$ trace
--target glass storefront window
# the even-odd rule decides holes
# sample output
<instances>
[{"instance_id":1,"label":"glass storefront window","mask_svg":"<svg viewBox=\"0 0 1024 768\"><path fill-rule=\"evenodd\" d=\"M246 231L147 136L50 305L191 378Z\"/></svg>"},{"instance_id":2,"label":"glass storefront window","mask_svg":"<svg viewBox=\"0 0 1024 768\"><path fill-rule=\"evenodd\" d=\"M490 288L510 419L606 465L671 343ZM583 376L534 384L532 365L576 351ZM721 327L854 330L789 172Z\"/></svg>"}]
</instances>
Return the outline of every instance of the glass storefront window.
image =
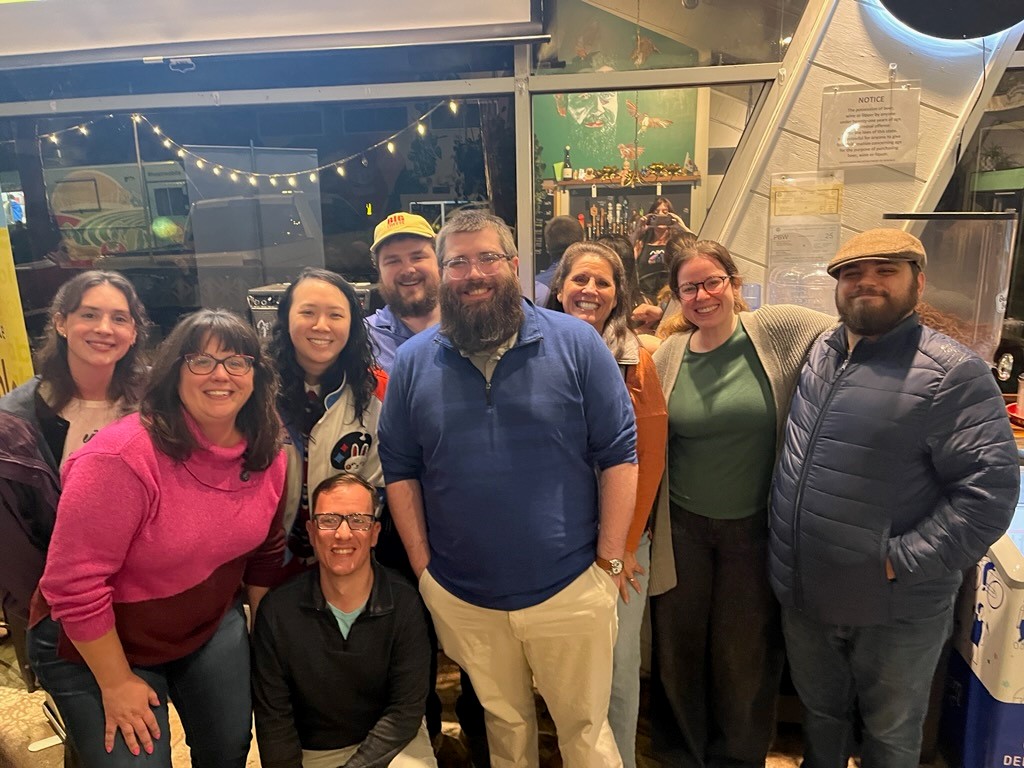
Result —
<instances>
[{"instance_id":1,"label":"glass storefront window","mask_svg":"<svg viewBox=\"0 0 1024 768\"><path fill-rule=\"evenodd\" d=\"M551 35L550 42L539 46L535 73L546 74L679 68L683 67L775 62L781 61L806 5L806 0L735 0L727 3L690 0L639 3L633 0L560 0L549 5L545 28Z\"/></svg>"},{"instance_id":2,"label":"glass storefront window","mask_svg":"<svg viewBox=\"0 0 1024 768\"><path fill-rule=\"evenodd\" d=\"M13 200L23 214L11 231L19 284L31 334L40 331L52 293L75 271L93 268L120 270L134 281L154 320L166 331L182 313L204 306L223 306L245 313L249 289L291 279L305 266L327 266L357 283L371 283L377 278L368 252L374 226L391 211L416 210L438 224L460 206L487 206L511 222L515 211L514 109L511 96L463 100L313 103L208 109L168 109L143 112L0 120L0 188L8 210Z\"/></svg>"},{"instance_id":3,"label":"glass storefront window","mask_svg":"<svg viewBox=\"0 0 1024 768\"><path fill-rule=\"evenodd\" d=\"M611 234L634 238L657 196L667 198L676 214L694 231L699 231L738 144L760 100L765 84L760 82L725 86L534 95L533 102L535 149L535 253L538 274L551 266L552 258L543 240L544 225L555 216L568 216L578 221L589 239Z\"/></svg>"}]
</instances>

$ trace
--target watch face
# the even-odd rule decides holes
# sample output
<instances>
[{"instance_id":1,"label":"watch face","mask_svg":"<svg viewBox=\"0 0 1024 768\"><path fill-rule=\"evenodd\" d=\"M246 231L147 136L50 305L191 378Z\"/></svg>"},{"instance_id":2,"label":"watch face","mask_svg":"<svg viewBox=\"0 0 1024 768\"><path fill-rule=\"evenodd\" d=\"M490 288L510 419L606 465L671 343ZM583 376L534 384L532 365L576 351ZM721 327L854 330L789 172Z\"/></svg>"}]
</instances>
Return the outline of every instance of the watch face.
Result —
<instances>
[{"instance_id":1,"label":"watch face","mask_svg":"<svg viewBox=\"0 0 1024 768\"><path fill-rule=\"evenodd\" d=\"M622 560L618 559L612 559L609 561L611 566L610 571L611 575L618 575L622 572L624 565Z\"/></svg>"}]
</instances>

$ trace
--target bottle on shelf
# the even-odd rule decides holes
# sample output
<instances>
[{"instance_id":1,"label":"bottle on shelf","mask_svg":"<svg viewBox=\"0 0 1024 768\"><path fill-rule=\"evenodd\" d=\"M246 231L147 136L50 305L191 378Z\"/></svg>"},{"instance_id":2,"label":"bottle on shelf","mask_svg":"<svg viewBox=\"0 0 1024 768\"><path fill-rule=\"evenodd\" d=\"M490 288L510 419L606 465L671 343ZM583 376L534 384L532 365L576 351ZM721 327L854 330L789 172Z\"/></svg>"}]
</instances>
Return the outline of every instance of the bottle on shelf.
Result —
<instances>
[{"instance_id":1,"label":"bottle on shelf","mask_svg":"<svg viewBox=\"0 0 1024 768\"><path fill-rule=\"evenodd\" d=\"M574 179L574 174L570 154L570 146L566 144L564 154L564 160L562 170L562 180L565 181Z\"/></svg>"}]
</instances>

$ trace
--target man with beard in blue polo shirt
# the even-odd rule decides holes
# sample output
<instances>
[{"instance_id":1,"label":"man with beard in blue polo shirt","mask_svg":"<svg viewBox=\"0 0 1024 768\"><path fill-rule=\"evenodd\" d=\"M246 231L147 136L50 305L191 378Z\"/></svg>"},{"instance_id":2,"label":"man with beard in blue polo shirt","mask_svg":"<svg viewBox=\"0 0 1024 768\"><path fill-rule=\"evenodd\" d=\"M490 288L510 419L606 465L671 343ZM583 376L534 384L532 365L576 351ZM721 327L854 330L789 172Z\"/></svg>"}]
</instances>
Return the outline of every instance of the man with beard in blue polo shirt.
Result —
<instances>
[{"instance_id":1,"label":"man with beard in blue polo shirt","mask_svg":"<svg viewBox=\"0 0 1024 768\"><path fill-rule=\"evenodd\" d=\"M468 672L485 711L492 767L532 768L538 765L536 715L532 690L534 680L556 724L561 755L567 768L616 768L622 765L608 722L617 597L624 591L621 560L634 504L636 483L634 415L620 370L598 333L577 319L538 308L520 297L517 253L509 227L493 215L472 211L453 216L437 236L442 273L440 327L417 335L400 348L393 368L379 431L389 504L444 650Z\"/></svg>"}]
</instances>

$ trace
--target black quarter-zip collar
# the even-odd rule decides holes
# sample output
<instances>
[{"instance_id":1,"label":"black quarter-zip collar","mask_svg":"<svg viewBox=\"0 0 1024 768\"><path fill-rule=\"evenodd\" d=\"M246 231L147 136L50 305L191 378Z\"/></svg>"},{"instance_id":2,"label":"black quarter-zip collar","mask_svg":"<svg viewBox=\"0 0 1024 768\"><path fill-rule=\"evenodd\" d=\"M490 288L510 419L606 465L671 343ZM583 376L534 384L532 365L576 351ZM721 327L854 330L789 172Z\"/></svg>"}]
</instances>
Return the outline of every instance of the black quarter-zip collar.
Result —
<instances>
[{"instance_id":1,"label":"black quarter-zip collar","mask_svg":"<svg viewBox=\"0 0 1024 768\"><path fill-rule=\"evenodd\" d=\"M385 615L394 611L394 601L389 577L373 556L370 563L374 574L374 580L364 611L364 615L375 616ZM328 604L320 585L319 570L310 572L310 588L299 604L303 609L321 612L329 612Z\"/></svg>"}]
</instances>

